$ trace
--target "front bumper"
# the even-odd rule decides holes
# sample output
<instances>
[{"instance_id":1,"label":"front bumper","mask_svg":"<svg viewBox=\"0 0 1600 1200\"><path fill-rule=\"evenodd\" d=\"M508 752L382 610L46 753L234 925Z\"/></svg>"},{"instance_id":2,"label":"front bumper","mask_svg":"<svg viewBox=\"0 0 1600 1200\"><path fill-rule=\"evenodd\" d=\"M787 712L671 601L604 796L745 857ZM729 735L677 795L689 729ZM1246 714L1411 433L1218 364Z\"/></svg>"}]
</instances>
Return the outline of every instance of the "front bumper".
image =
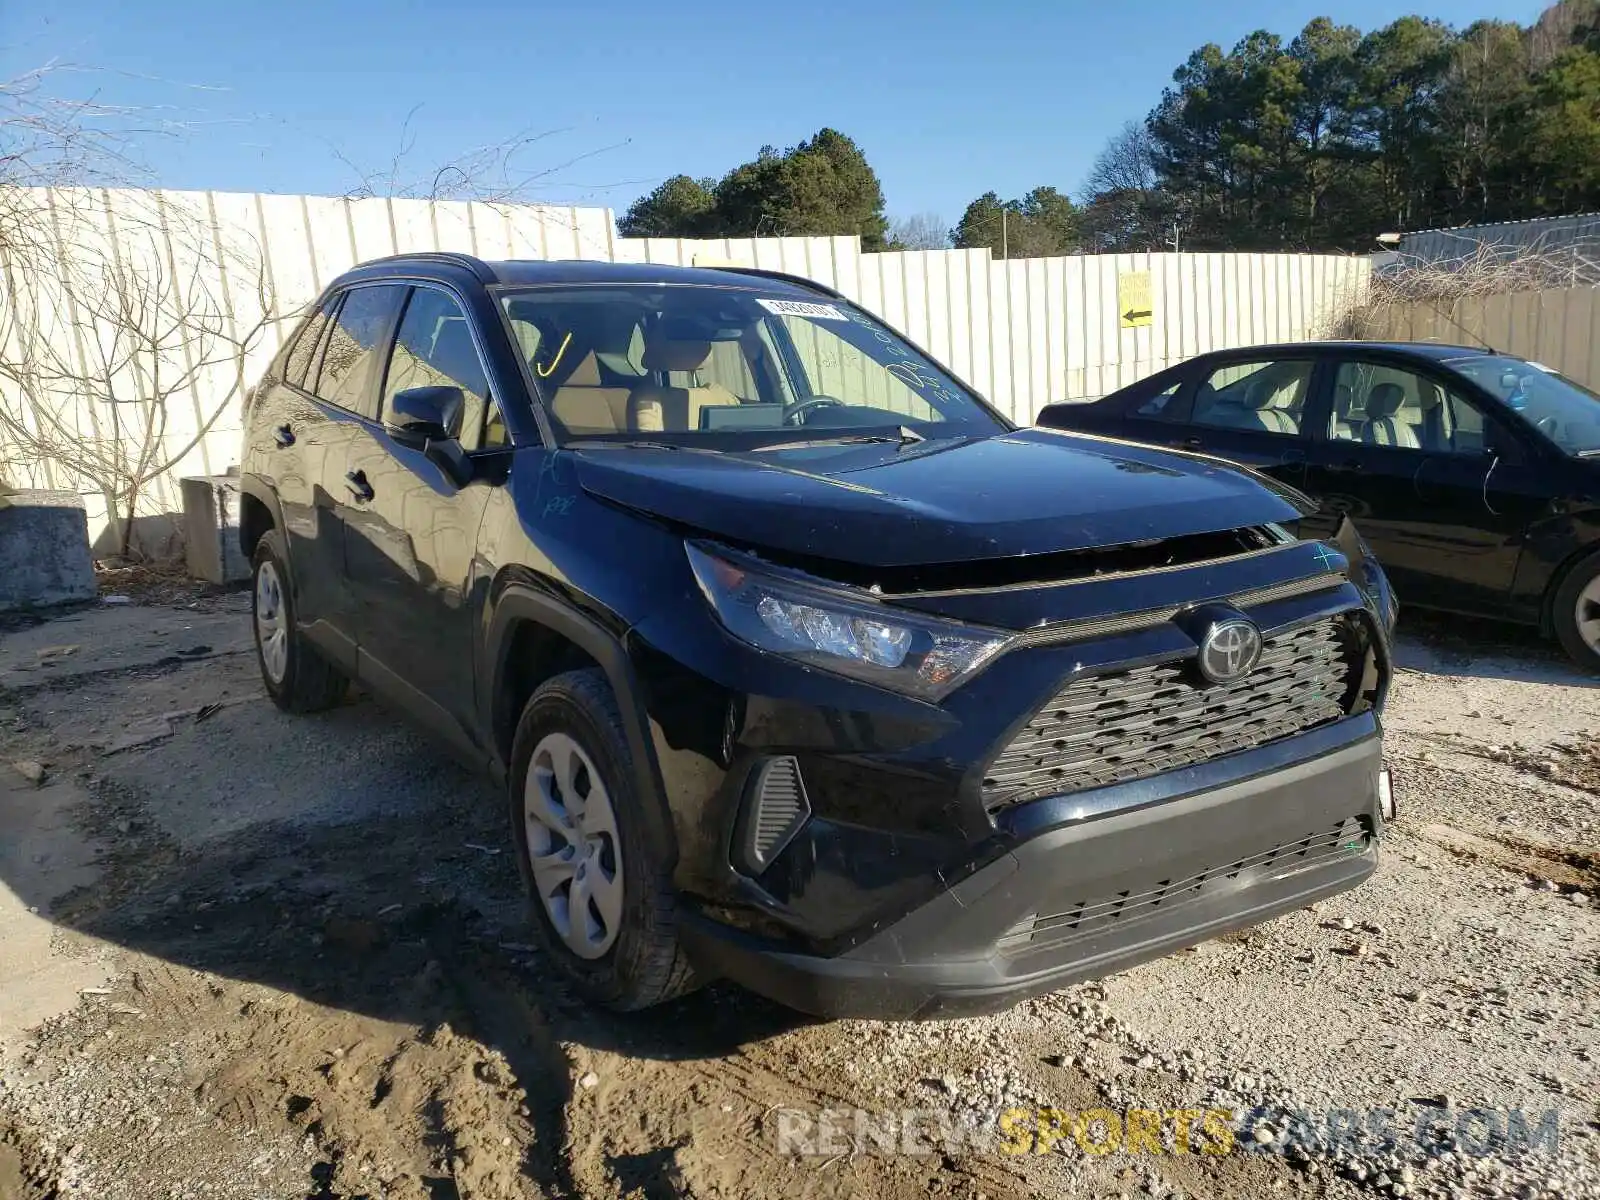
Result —
<instances>
[{"instance_id":1,"label":"front bumper","mask_svg":"<svg viewBox=\"0 0 1600 1200\"><path fill-rule=\"evenodd\" d=\"M803 955L703 916L688 914L681 934L697 965L792 1007L822 1016L895 1019L962 1016L1004 1009L1029 996L1114 972L1263 920L1356 885L1373 872L1383 820L1380 792L1381 742L1374 725L1372 735L1264 774L1170 800L1047 829L1015 847L876 933L834 957Z\"/></svg>"}]
</instances>

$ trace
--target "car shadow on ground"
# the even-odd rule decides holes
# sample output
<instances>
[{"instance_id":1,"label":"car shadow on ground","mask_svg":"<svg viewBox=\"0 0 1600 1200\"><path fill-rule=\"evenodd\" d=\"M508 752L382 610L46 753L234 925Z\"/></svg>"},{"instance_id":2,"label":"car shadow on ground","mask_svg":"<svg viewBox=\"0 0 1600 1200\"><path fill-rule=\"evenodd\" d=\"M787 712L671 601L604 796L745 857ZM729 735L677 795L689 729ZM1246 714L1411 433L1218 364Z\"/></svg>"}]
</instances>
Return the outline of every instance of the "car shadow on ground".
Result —
<instances>
[{"instance_id":1,"label":"car shadow on ground","mask_svg":"<svg viewBox=\"0 0 1600 1200\"><path fill-rule=\"evenodd\" d=\"M392 1061L407 1042L428 1043L446 1029L500 1053L526 1095L527 1155L522 1170L549 1194L578 1194L563 1147L581 1059L597 1052L663 1064L719 1059L809 1023L809 1019L727 985L712 984L672 1004L626 1016L595 1010L573 995L536 945L499 792L405 729L397 717L365 698L315 717L286 717L259 695L242 699L160 741L79 764L73 822L95 852L98 878L69 890L38 863L0 882L58 927L141 956L98 1002L103 1006L193 1012L190 1022L214 1021L235 1062L218 1090L236 1087L239 1107L274 1106L279 1124L333 1144L330 1163L366 1152L352 1120L378 1121L378 1095L394 1087ZM326 1058L329 1044L371 1036L377 1022L401 1026L370 1066L380 1079L360 1096L335 1096ZM159 685L200 694L223 665L184 664L105 685L123 707L161 707L171 699L140 700ZM69 728L82 710L85 692L74 690L24 697L24 706ZM291 997L298 1024L267 1017L273 993ZM608 1167L618 1179L653 1167L619 1160ZM296 1038L300 1052L258 1050ZM208 1016L208 988L218 1002L232 1007Z\"/></svg>"}]
</instances>

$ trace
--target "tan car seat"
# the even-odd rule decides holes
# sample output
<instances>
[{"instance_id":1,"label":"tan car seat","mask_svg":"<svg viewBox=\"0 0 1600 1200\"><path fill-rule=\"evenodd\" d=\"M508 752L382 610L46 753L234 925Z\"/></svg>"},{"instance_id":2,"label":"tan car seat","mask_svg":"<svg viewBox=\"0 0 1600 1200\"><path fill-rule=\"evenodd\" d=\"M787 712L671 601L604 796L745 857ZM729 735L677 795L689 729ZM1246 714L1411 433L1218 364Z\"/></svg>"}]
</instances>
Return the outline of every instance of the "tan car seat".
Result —
<instances>
[{"instance_id":1,"label":"tan car seat","mask_svg":"<svg viewBox=\"0 0 1600 1200\"><path fill-rule=\"evenodd\" d=\"M589 351L555 392L550 405L552 414L571 433L613 433L628 429L628 411L631 392L629 388L604 386L595 352Z\"/></svg>"},{"instance_id":2,"label":"tan car seat","mask_svg":"<svg viewBox=\"0 0 1600 1200\"><path fill-rule=\"evenodd\" d=\"M1369 393L1366 409L1368 419L1363 429L1363 439L1367 444L1417 449L1420 445L1412 424L1396 417L1404 404L1405 394L1399 385L1387 382L1375 385Z\"/></svg>"},{"instance_id":3,"label":"tan car seat","mask_svg":"<svg viewBox=\"0 0 1600 1200\"><path fill-rule=\"evenodd\" d=\"M731 391L717 384L706 384L690 387L670 387L647 381L634 387L628 400L627 421L629 430L643 432L696 430L700 428L700 412L704 407L737 405L741 402ZM642 364L649 371L693 373L701 368L710 356L710 342L654 338L646 341Z\"/></svg>"},{"instance_id":4,"label":"tan car seat","mask_svg":"<svg viewBox=\"0 0 1600 1200\"><path fill-rule=\"evenodd\" d=\"M1251 382L1244 399L1249 427L1277 433L1296 434L1300 431L1296 415L1286 407L1293 399L1299 383L1295 380L1277 381L1265 378L1257 378ZM1281 400L1285 407L1278 407Z\"/></svg>"}]
</instances>

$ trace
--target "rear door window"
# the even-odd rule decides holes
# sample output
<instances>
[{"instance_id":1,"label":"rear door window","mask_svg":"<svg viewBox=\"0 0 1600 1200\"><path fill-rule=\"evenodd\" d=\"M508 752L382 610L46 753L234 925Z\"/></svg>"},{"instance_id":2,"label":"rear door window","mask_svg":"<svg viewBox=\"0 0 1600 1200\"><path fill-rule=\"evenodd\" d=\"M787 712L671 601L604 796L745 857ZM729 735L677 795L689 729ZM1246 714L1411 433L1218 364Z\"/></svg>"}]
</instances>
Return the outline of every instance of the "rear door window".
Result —
<instances>
[{"instance_id":1,"label":"rear door window","mask_svg":"<svg viewBox=\"0 0 1600 1200\"><path fill-rule=\"evenodd\" d=\"M308 376L314 379L317 356L329 321L340 298L336 295L327 299L305 321L298 332L286 360L283 380L296 387L308 390Z\"/></svg>"},{"instance_id":2,"label":"rear door window","mask_svg":"<svg viewBox=\"0 0 1600 1200\"><path fill-rule=\"evenodd\" d=\"M384 363L387 336L408 289L396 283L351 288L346 294L327 337L318 372L315 394L329 403L370 418L376 417L376 389Z\"/></svg>"},{"instance_id":3,"label":"rear door window","mask_svg":"<svg viewBox=\"0 0 1600 1200\"><path fill-rule=\"evenodd\" d=\"M1216 369L1200 385L1194 398L1193 423L1197 425L1294 437L1300 435L1314 363L1308 359L1233 362Z\"/></svg>"}]
</instances>

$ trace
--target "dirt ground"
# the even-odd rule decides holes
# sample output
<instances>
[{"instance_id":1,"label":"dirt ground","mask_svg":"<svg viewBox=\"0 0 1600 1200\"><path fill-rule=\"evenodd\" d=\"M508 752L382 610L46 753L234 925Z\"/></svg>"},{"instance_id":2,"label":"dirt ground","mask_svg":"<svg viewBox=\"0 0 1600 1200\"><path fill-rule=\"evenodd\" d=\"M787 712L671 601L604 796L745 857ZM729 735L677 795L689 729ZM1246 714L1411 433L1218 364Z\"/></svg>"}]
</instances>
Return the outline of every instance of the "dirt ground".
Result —
<instances>
[{"instance_id":1,"label":"dirt ground","mask_svg":"<svg viewBox=\"0 0 1600 1200\"><path fill-rule=\"evenodd\" d=\"M287 718L267 703L256 679L244 597L164 588L0 630L0 1200L447 1200L532 1197L1022 1196L1600 1196L1596 1021L1600 958L1600 689L1535 641L1491 626L1409 620L1387 726L1402 808L1375 880L1355 892L1240 935L988 1018L928 1025L809 1021L727 986L713 986L662 1010L625 1018L591 1012L562 991L530 946L499 798L366 698L317 718ZM1138 1146L1129 1109L1226 1111L1238 1140L1183 1152L1172 1127ZM1295 1137L1287 1115L1389 1109L1403 1137L1337 1144ZM1516 1111L1557 1137L1471 1137L1456 1115ZM1126 1124L1126 1142L1103 1154L1107 1125L1070 1116L1091 1110ZM907 1109L944 1122L939 1137L905 1137ZM1421 1145L1414 1129L1453 1128L1457 1139ZM821 1113L868 1109L869 1123Z\"/></svg>"}]
</instances>

